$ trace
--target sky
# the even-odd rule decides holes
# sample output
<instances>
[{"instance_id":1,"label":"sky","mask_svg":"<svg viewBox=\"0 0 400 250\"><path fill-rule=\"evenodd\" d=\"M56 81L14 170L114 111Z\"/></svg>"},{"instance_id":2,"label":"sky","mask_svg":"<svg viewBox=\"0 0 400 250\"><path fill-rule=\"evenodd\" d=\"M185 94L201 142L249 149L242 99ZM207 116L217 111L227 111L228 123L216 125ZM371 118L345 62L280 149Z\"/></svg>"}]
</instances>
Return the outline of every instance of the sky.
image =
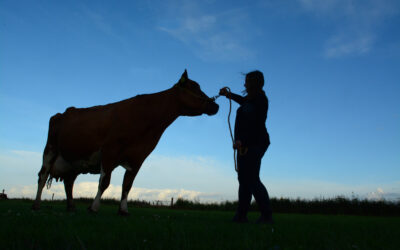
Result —
<instances>
[{"instance_id":1,"label":"sky","mask_svg":"<svg viewBox=\"0 0 400 250\"><path fill-rule=\"evenodd\" d=\"M263 71L266 82L264 88L270 102L266 125L271 137L271 144L262 161L260 176L271 197L312 199L340 196L374 199L400 200L400 30L400 2L395 0L313 0L213 1L176 0L154 1L16 1L2 0L0 4L0 187L11 197L34 197L43 150L46 143L49 117L71 106L87 107L115 102L141 94L158 92L172 87L186 68L190 79L197 81L208 96L217 95L220 88L228 86L239 95L244 88L244 74L253 70ZM204 202L217 202L237 199L238 184L227 120L230 103L224 98L219 98L220 111L214 116L180 117L166 130L156 148L144 163L135 180L129 199L166 200L179 197ZM99 175L79 175L73 192L76 197L95 197ZM103 197L120 197L124 168L118 167L112 174L111 184ZM65 198L62 183L54 183L50 190L45 190L43 197ZM231 121L234 125L237 104L233 104Z\"/></svg>"}]
</instances>

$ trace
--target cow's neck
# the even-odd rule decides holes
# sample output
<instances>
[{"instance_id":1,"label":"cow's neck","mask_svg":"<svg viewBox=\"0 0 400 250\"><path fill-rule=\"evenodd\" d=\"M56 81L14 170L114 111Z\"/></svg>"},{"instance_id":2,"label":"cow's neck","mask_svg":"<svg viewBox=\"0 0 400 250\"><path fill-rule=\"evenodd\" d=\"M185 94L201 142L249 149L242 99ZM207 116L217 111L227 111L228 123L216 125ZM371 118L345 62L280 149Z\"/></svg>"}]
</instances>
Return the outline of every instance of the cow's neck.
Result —
<instances>
[{"instance_id":1,"label":"cow's neck","mask_svg":"<svg viewBox=\"0 0 400 250\"><path fill-rule=\"evenodd\" d=\"M162 110L161 117L165 117L165 125L168 126L179 117L179 105L178 100L176 96L176 88L172 88L165 91L164 92L162 96L163 101L161 105L160 106L160 110Z\"/></svg>"},{"instance_id":2,"label":"cow's neck","mask_svg":"<svg viewBox=\"0 0 400 250\"><path fill-rule=\"evenodd\" d=\"M151 113L153 120L153 125L160 126L164 130L179 117L179 105L178 100L176 97L175 89L172 88L167 90L157 93L150 95L154 100L151 100L152 106L147 108L149 108L148 112L152 112Z\"/></svg>"}]
</instances>

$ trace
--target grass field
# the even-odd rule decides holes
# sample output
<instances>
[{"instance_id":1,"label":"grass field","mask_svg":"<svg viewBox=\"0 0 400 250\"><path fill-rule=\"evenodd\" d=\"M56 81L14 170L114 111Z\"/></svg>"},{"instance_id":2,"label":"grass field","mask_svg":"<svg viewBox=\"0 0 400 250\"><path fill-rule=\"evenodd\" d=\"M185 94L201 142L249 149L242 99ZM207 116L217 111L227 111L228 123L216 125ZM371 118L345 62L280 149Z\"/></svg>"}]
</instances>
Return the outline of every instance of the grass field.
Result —
<instances>
[{"instance_id":1,"label":"grass field","mask_svg":"<svg viewBox=\"0 0 400 250\"><path fill-rule=\"evenodd\" d=\"M30 208L33 201L25 200L0 200L0 249L7 249L276 249L400 249L400 217L384 217L335 215L274 214L275 225L259 225L254 223L258 216L257 212L250 212L249 217L250 222L246 224L237 224L230 222L234 212L228 211L205 211L172 209L168 208L143 208L130 206L131 215L127 217L121 217L116 214L118 205L103 203L98 214L88 214L87 210L88 202L78 201L76 212L68 213L65 209L65 202L53 201L46 201L42 203L42 210L34 212Z\"/></svg>"}]
</instances>

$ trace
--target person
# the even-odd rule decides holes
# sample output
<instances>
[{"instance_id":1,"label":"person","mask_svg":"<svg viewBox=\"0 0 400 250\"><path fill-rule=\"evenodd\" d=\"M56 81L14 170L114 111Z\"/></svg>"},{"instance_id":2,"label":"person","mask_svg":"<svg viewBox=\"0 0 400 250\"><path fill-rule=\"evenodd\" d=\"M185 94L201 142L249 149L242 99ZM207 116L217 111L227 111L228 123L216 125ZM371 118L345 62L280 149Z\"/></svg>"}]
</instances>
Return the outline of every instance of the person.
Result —
<instances>
[{"instance_id":1,"label":"person","mask_svg":"<svg viewBox=\"0 0 400 250\"><path fill-rule=\"evenodd\" d=\"M240 106L237 110L234 132L234 143L233 147L238 150L237 156L239 188L238 195L239 200L237 210L232 221L240 223L248 222L247 217L247 213L250 207L251 200L253 195L260 209L261 215L256 223L273 223L268 192L259 177L261 162L262 158L270 144L270 140L265 123L267 118L268 106L268 98L263 90L264 82L264 78L263 73L257 70L246 74L244 88L245 86L244 96L229 92L226 87L221 89L219 94L238 103Z\"/></svg>"}]
</instances>

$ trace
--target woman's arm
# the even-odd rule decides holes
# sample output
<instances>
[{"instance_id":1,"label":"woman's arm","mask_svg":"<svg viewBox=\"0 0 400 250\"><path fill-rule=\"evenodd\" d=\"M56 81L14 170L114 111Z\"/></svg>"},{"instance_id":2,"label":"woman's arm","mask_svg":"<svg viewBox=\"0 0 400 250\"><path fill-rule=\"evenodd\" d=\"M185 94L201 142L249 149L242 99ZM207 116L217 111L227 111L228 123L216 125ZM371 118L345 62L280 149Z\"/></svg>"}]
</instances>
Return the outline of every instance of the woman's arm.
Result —
<instances>
[{"instance_id":1,"label":"woman's arm","mask_svg":"<svg viewBox=\"0 0 400 250\"><path fill-rule=\"evenodd\" d=\"M231 99L238 103L240 105L244 102L245 98L241 96L231 92L228 92L227 88L226 87L221 89L220 90L219 94L226 97L227 98Z\"/></svg>"},{"instance_id":2,"label":"woman's arm","mask_svg":"<svg viewBox=\"0 0 400 250\"><path fill-rule=\"evenodd\" d=\"M235 101L236 102L240 105L244 102L245 98L244 97L234 93L231 93L227 95L227 98L229 98Z\"/></svg>"}]
</instances>

